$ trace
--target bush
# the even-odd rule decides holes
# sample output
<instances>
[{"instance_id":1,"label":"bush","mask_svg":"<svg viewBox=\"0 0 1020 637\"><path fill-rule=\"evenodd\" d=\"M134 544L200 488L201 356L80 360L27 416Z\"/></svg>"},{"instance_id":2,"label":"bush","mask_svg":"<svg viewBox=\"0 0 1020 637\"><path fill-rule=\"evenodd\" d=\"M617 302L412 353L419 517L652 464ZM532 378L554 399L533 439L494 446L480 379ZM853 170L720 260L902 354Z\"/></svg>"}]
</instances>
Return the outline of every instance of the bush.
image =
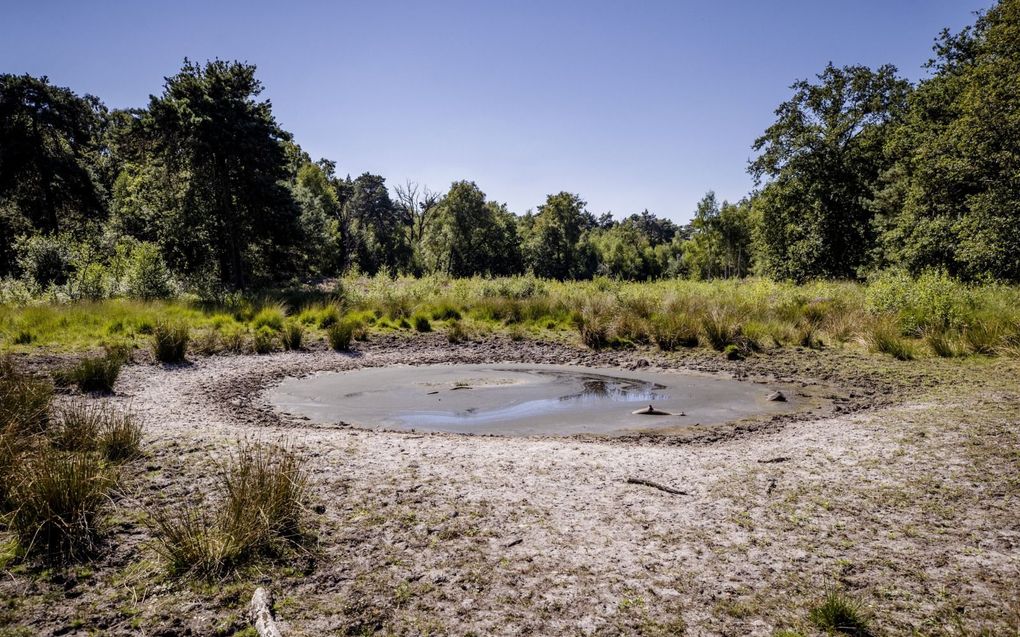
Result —
<instances>
[{"instance_id":1,"label":"bush","mask_svg":"<svg viewBox=\"0 0 1020 637\"><path fill-rule=\"evenodd\" d=\"M327 339L331 348L337 351L345 351L349 349L353 335L357 325L353 320L345 319L330 326L327 330Z\"/></svg>"},{"instance_id":2,"label":"bush","mask_svg":"<svg viewBox=\"0 0 1020 637\"><path fill-rule=\"evenodd\" d=\"M15 241L15 251L18 255L17 261L23 275L43 287L53 284L60 285L66 283L72 271L72 257L71 242L68 236L35 235Z\"/></svg>"},{"instance_id":3,"label":"bush","mask_svg":"<svg viewBox=\"0 0 1020 637\"><path fill-rule=\"evenodd\" d=\"M243 444L237 455L223 473L218 488L220 498L217 508L210 512L194 506L185 507L183 512L165 510L154 513L152 517L160 542L160 550L174 571L209 577L220 575L257 557L271 552L278 539L295 539L300 532L301 502L307 487L307 477L296 454L282 446L257 444Z\"/></svg>"},{"instance_id":4,"label":"bush","mask_svg":"<svg viewBox=\"0 0 1020 637\"><path fill-rule=\"evenodd\" d=\"M147 242L141 242L132 249L127 271L127 279L128 293L132 296L146 300L171 298L174 292L173 279L157 245Z\"/></svg>"},{"instance_id":5,"label":"bush","mask_svg":"<svg viewBox=\"0 0 1020 637\"><path fill-rule=\"evenodd\" d=\"M152 345L154 355L157 360L166 363L178 363L184 361L190 336L190 331L187 325L183 323L175 323L159 322L154 326Z\"/></svg>"},{"instance_id":6,"label":"bush","mask_svg":"<svg viewBox=\"0 0 1020 637\"><path fill-rule=\"evenodd\" d=\"M821 630L840 633L862 637L871 634L863 606L860 602L843 593L836 591L829 591L820 603L809 610L809 620Z\"/></svg>"},{"instance_id":7,"label":"bush","mask_svg":"<svg viewBox=\"0 0 1020 637\"><path fill-rule=\"evenodd\" d=\"M253 334L253 349L258 354L267 354L272 352L275 348L277 337L275 332L267 326L262 326L255 330Z\"/></svg>"},{"instance_id":8,"label":"bush","mask_svg":"<svg viewBox=\"0 0 1020 637\"><path fill-rule=\"evenodd\" d=\"M412 318L412 323L415 330L422 333L431 332L432 328L428 317L424 314L415 314Z\"/></svg>"},{"instance_id":9,"label":"bush","mask_svg":"<svg viewBox=\"0 0 1020 637\"><path fill-rule=\"evenodd\" d=\"M298 322L292 321L285 324L281 338L283 346L286 350L299 350L302 348L304 333L304 327Z\"/></svg>"},{"instance_id":10,"label":"bush","mask_svg":"<svg viewBox=\"0 0 1020 637\"><path fill-rule=\"evenodd\" d=\"M38 554L52 559L79 560L90 556L98 546L114 477L97 455L84 453L68 453L46 449L28 460L20 480L14 485L12 499L17 505L10 517L10 526L28 554Z\"/></svg>"},{"instance_id":11,"label":"bush","mask_svg":"<svg viewBox=\"0 0 1020 637\"><path fill-rule=\"evenodd\" d=\"M58 372L55 377L61 385L74 384L83 392L97 392L108 393L112 392L124 361L123 356L109 354L99 357L83 357L72 368Z\"/></svg>"},{"instance_id":12,"label":"bush","mask_svg":"<svg viewBox=\"0 0 1020 637\"><path fill-rule=\"evenodd\" d=\"M699 342L697 323L688 315L682 314L654 315L651 322L652 337L658 347L664 351L673 351L681 347L696 347Z\"/></svg>"}]
</instances>

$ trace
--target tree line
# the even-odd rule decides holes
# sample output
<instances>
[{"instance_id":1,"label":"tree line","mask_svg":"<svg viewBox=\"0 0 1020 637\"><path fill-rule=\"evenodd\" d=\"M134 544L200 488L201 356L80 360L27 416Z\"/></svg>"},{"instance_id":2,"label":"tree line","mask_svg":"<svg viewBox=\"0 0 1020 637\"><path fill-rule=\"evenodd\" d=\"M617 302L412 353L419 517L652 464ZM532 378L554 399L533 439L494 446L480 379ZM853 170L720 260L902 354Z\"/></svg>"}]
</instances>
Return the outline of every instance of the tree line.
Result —
<instances>
[{"instance_id":1,"label":"tree line","mask_svg":"<svg viewBox=\"0 0 1020 637\"><path fill-rule=\"evenodd\" d=\"M781 279L860 278L877 269L900 268L915 274L934 267L965 280L1020 281L1020 0L1002 0L959 33L943 32L936 40L927 78L912 85L892 67L828 66L813 79L794 83L791 97L775 110L775 120L753 144L755 155L748 167L757 187L738 203L719 202L711 191L699 202L691 222L682 226L645 210L620 219L592 213L579 194L553 193L535 210L519 215L487 196L473 181L456 181L443 193L409 182L391 190L380 175L339 176L334 160L313 160L277 122L252 64L219 60L200 64L187 60L144 108L109 110L98 98L53 85L43 76L0 74L0 277L21 277L41 286L74 282L82 296L101 295L109 279L126 280L144 296L166 294L171 278L196 291L234 290L335 276L348 272L501 276L528 272L555 279L583 279L601 275L625 279L742 277L753 273Z\"/></svg>"}]
</instances>

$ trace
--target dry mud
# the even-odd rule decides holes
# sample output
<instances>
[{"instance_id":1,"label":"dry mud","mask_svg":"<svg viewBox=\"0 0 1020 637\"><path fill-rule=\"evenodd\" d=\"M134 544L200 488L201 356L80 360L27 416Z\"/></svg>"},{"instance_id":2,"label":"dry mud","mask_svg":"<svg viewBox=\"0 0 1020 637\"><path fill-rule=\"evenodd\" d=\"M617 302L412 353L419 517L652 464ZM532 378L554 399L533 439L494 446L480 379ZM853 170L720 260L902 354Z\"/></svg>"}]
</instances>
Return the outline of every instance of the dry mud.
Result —
<instances>
[{"instance_id":1,"label":"dry mud","mask_svg":"<svg viewBox=\"0 0 1020 637\"><path fill-rule=\"evenodd\" d=\"M269 586L276 594L278 619L285 635L363 634L456 635L768 635L785 628L813 635L807 611L827 589L843 590L864 602L876 634L977 634L1016 634L1020 627L1020 433L1016 361L898 363L841 351L786 350L731 363L709 353L589 352L559 344L495 339L455 346L437 337L380 339L351 354L312 352L205 358L183 366L134 365L125 368L112 400L131 407L145 423L147 457L128 470L107 554L86 570L58 573L23 566L5 573L1 587L11 634L64 634L231 635L247 626L242 610L256 583ZM666 435L513 438L357 430L282 418L267 405L266 390L286 376L374 365L505 361L606 366L686 368L796 388L813 407L808 412ZM182 582L166 575L144 521L146 508L178 506L206 488L238 439L283 440L306 456L312 484L307 520L311 538L298 553L223 583ZM684 496L626 481L633 477L684 490Z\"/></svg>"}]
</instances>

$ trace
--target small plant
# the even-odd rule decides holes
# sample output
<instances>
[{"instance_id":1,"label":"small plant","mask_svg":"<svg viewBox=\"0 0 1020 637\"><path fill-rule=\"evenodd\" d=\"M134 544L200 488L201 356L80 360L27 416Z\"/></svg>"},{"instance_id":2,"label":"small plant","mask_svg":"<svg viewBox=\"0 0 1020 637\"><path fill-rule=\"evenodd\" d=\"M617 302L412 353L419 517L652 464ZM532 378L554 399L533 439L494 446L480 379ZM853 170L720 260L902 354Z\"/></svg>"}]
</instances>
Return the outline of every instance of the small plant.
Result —
<instances>
[{"instance_id":1,"label":"small plant","mask_svg":"<svg viewBox=\"0 0 1020 637\"><path fill-rule=\"evenodd\" d=\"M16 345L27 345L32 343L35 339L35 335L30 330L22 329L17 332L12 338L12 343Z\"/></svg>"},{"instance_id":2,"label":"small plant","mask_svg":"<svg viewBox=\"0 0 1020 637\"><path fill-rule=\"evenodd\" d=\"M110 412L100 431L97 443L98 450L106 459L112 462L122 462L137 458L140 454L140 445L142 434L142 427L135 419L133 415L127 412Z\"/></svg>"},{"instance_id":3,"label":"small plant","mask_svg":"<svg viewBox=\"0 0 1020 637\"><path fill-rule=\"evenodd\" d=\"M828 592L820 602L809 611L809 620L821 630L863 637L871 634L863 605L858 601L839 591L833 590Z\"/></svg>"},{"instance_id":4,"label":"small plant","mask_svg":"<svg viewBox=\"0 0 1020 637\"><path fill-rule=\"evenodd\" d=\"M741 326L733 321L728 313L718 310L713 310L702 318L702 327L705 335L712 348L718 351L723 351L730 345L735 345L741 333Z\"/></svg>"},{"instance_id":5,"label":"small plant","mask_svg":"<svg viewBox=\"0 0 1020 637\"><path fill-rule=\"evenodd\" d=\"M337 351L345 351L349 349L357 325L353 320L347 319L330 325L327 331L327 339L331 348Z\"/></svg>"},{"instance_id":6,"label":"small plant","mask_svg":"<svg viewBox=\"0 0 1020 637\"><path fill-rule=\"evenodd\" d=\"M304 334L304 328L302 324L296 321L292 321L285 324L281 335L281 339L284 349L292 351L302 349Z\"/></svg>"},{"instance_id":7,"label":"small plant","mask_svg":"<svg viewBox=\"0 0 1020 637\"><path fill-rule=\"evenodd\" d=\"M247 340L246 336L247 332L243 327L236 326L229 326L223 330L219 337L219 341L224 351L235 353L241 353L245 351Z\"/></svg>"},{"instance_id":8,"label":"small plant","mask_svg":"<svg viewBox=\"0 0 1020 637\"><path fill-rule=\"evenodd\" d=\"M71 368L55 374L55 378L59 384L74 384L83 392L94 392L109 393L113 391L114 384L119 376L124 360L120 355L112 355L108 354L100 357L83 357Z\"/></svg>"},{"instance_id":9,"label":"small plant","mask_svg":"<svg viewBox=\"0 0 1020 637\"><path fill-rule=\"evenodd\" d=\"M339 309L333 305L329 305L321 310L319 314L318 323L319 328L323 329L327 329L341 321L341 315Z\"/></svg>"},{"instance_id":10,"label":"small plant","mask_svg":"<svg viewBox=\"0 0 1020 637\"><path fill-rule=\"evenodd\" d=\"M687 314L668 314L654 316L651 322L652 337L658 347L664 351L674 351L682 347L690 348L698 345L699 341L697 324Z\"/></svg>"},{"instance_id":11,"label":"small plant","mask_svg":"<svg viewBox=\"0 0 1020 637\"><path fill-rule=\"evenodd\" d=\"M179 363L184 362L190 337L190 331L187 325L183 323L158 322L153 329L152 342L153 354L158 361L165 363Z\"/></svg>"},{"instance_id":12,"label":"small plant","mask_svg":"<svg viewBox=\"0 0 1020 637\"><path fill-rule=\"evenodd\" d=\"M431 332L432 328L429 318L424 314L418 313L412 316L412 323L415 330L420 333Z\"/></svg>"},{"instance_id":13,"label":"small plant","mask_svg":"<svg viewBox=\"0 0 1020 637\"><path fill-rule=\"evenodd\" d=\"M27 553L41 555L51 559L74 561L86 558L94 552L98 545L114 478L100 458L94 454L43 450L25 463L24 474L14 486L12 500L18 504L10 516L11 528Z\"/></svg>"},{"instance_id":14,"label":"small plant","mask_svg":"<svg viewBox=\"0 0 1020 637\"><path fill-rule=\"evenodd\" d=\"M596 300L584 305L579 313L575 318L575 323L579 332L582 342L591 349L598 350L610 345L611 314L607 303Z\"/></svg>"},{"instance_id":15,"label":"small plant","mask_svg":"<svg viewBox=\"0 0 1020 637\"><path fill-rule=\"evenodd\" d=\"M994 355L1001 341L1001 334L998 325L979 320L970 325L966 326L962 334L964 342L969 350L974 354L987 355Z\"/></svg>"},{"instance_id":16,"label":"small plant","mask_svg":"<svg viewBox=\"0 0 1020 637\"><path fill-rule=\"evenodd\" d=\"M130 412L123 412L115 409L104 403L78 400L60 406L56 411L56 420L49 433L51 444L55 449L68 452L98 452L108 460L116 462L131 459L138 456L141 437L141 427Z\"/></svg>"},{"instance_id":17,"label":"small plant","mask_svg":"<svg viewBox=\"0 0 1020 637\"><path fill-rule=\"evenodd\" d=\"M276 347L277 333L265 325L254 330L252 343L254 351L258 354L266 354L271 353Z\"/></svg>"},{"instance_id":18,"label":"small plant","mask_svg":"<svg viewBox=\"0 0 1020 637\"><path fill-rule=\"evenodd\" d=\"M915 350L912 344L900 335L894 324L883 320L874 326L870 335L870 344L873 351L889 354L898 360L908 361L915 358Z\"/></svg>"}]
</instances>

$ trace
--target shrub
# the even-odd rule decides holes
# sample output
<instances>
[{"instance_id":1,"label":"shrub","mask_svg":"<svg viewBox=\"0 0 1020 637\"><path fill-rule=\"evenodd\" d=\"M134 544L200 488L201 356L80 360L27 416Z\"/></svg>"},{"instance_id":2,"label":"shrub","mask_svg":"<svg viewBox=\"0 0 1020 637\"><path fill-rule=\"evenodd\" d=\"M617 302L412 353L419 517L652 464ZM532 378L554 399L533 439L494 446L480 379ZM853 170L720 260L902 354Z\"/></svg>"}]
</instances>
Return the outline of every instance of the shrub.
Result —
<instances>
[{"instance_id":1,"label":"shrub","mask_svg":"<svg viewBox=\"0 0 1020 637\"><path fill-rule=\"evenodd\" d=\"M357 325L354 321L347 319L331 325L327 330L327 339L331 348L337 351L344 351L349 350L354 331Z\"/></svg>"},{"instance_id":2,"label":"shrub","mask_svg":"<svg viewBox=\"0 0 1020 637\"><path fill-rule=\"evenodd\" d=\"M108 354L100 357L83 357L72 368L58 372L55 377L61 385L74 384L83 392L98 392L107 393L112 392L124 361L120 355L112 355Z\"/></svg>"},{"instance_id":3,"label":"shrub","mask_svg":"<svg viewBox=\"0 0 1020 637\"><path fill-rule=\"evenodd\" d=\"M171 274L165 262L157 245L147 242L141 242L135 246L131 252L130 261L127 268L127 279L128 293L132 296L147 300L168 298L173 296L173 283Z\"/></svg>"},{"instance_id":4,"label":"shrub","mask_svg":"<svg viewBox=\"0 0 1020 637\"><path fill-rule=\"evenodd\" d=\"M415 330L422 333L433 331L428 317L424 314L420 313L416 313L412 318L412 323Z\"/></svg>"},{"instance_id":5,"label":"shrub","mask_svg":"<svg viewBox=\"0 0 1020 637\"><path fill-rule=\"evenodd\" d=\"M862 603L839 591L829 591L818 604L810 609L809 614L810 621L821 630L840 633L862 637L871 634Z\"/></svg>"},{"instance_id":6,"label":"shrub","mask_svg":"<svg viewBox=\"0 0 1020 637\"><path fill-rule=\"evenodd\" d=\"M184 362L190 337L190 331L187 325L183 323L158 322L154 327L152 345L154 357L164 363L177 363Z\"/></svg>"},{"instance_id":7,"label":"shrub","mask_svg":"<svg viewBox=\"0 0 1020 637\"><path fill-rule=\"evenodd\" d=\"M879 321L872 329L869 339L871 350L891 355L898 360L911 360L916 357L913 345L901 336L895 325L887 321Z\"/></svg>"},{"instance_id":8,"label":"shrub","mask_svg":"<svg viewBox=\"0 0 1020 637\"><path fill-rule=\"evenodd\" d=\"M300 322L292 321L285 324L281 337L281 341L285 350L299 350L302 348L304 333L304 328Z\"/></svg>"},{"instance_id":9,"label":"shrub","mask_svg":"<svg viewBox=\"0 0 1020 637\"><path fill-rule=\"evenodd\" d=\"M191 505L182 510L155 512L152 516L160 542L160 551L170 563L172 569L179 573L189 572L208 577L220 575L257 557L269 553L278 539L293 539L300 533L301 501L307 488L307 477L296 454L282 446L257 444L243 444L237 455L223 473L218 486L219 496L218 507L211 512Z\"/></svg>"},{"instance_id":10,"label":"shrub","mask_svg":"<svg viewBox=\"0 0 1020 637\"><path fill-rule=\"evenodd\" d=\"M263 325L255 330L253 334L253 349L258 354L267 354L272 352L275 348L277 337L275 332L267 326Z\"/></svg>"},{"instance_id":11,"label":"shrub","mask_svg":"<svg viewBox=\"0 0 1020 637\"><path fill-rule=\"evenodd\" d=\"M25 462L24 474L14 486L12 500L18 504L10 516L10 525L23 548L30 554L39 554L51 559L78 560L88 557L97 547L100 537L114 477L98 456L86 453L68 453L46 449Z\"/></svg>"},{"instance_id":12,"label":"shrub","mask_svg":"<svg viewBox=\"0 0 1020 637\"><path fill-rule=\"evenodd\" d=\"M664 351L673 351L681 347L696 347L699 341L697 325L689 315L683 314L667 314L653 316L651 323L652 337L658 347Z\"/></svg>"}]
</instances>

